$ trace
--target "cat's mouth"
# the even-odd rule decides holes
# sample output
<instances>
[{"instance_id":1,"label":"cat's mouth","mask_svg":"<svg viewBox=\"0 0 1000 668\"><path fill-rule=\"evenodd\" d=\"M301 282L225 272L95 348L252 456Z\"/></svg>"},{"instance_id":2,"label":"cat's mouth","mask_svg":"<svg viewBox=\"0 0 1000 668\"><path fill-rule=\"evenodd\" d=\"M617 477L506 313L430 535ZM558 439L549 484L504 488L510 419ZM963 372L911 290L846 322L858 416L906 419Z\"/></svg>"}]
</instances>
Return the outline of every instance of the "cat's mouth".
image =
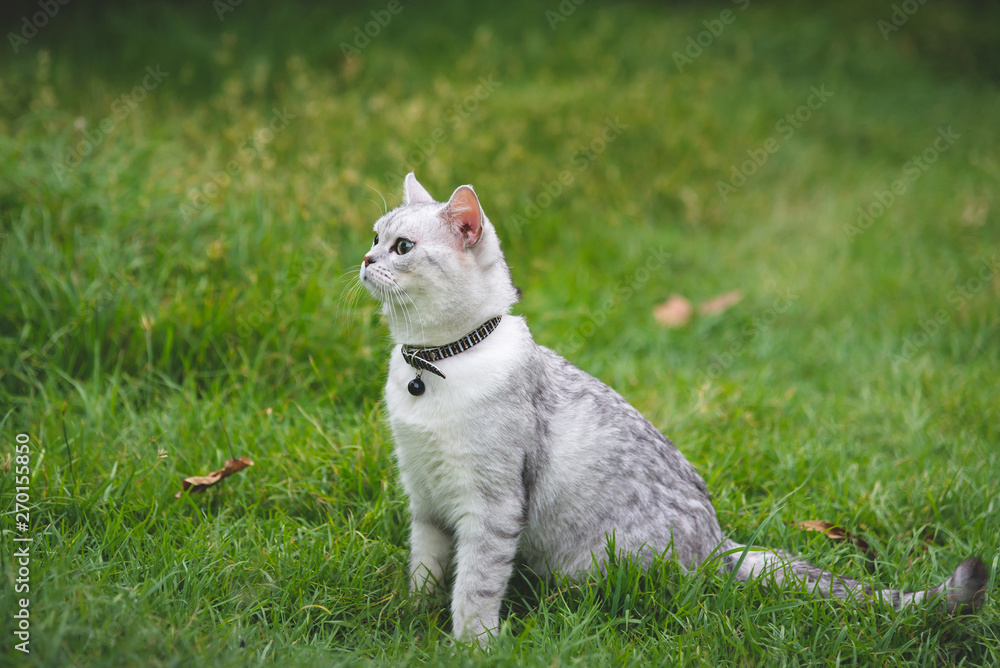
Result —
<instances>
[{"instance_id":1,"label":"cat's mouth","mask_svg":"<svg viewBox=\"0 0 1000 668\"><path fill-rule=\"evenodd\" d=\"M405 299L405 292L390 273L380 265L374 264L366 266L362 264L360 269L359 276L361 282L373 297L381 303L402 304Z\"/></svg>"}]
</instances>

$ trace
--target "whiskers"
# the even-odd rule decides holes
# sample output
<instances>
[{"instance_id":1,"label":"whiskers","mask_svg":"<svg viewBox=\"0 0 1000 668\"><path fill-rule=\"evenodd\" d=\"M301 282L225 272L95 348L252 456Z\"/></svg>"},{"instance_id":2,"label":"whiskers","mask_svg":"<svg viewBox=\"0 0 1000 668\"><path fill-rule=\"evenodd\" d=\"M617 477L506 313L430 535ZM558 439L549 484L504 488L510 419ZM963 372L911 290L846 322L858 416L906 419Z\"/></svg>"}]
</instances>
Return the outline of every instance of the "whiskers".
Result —
<instances>
[{"instance_id":1,"label":"whiskers","mask_svg":"<svg viewBox=\"0 0 1000 668\"><path fill-rule=\"evenodd\" d=\"M369 284L375 292L375 298L384 306L379 311L382 321L390 320L390 329L400 331L399 324L403 325L401 333L408 337L415 337L419 330L419 341L424 341L424 323L414 299L395 280L389 273L372 264L371 271L375 274ZM347 322L348 332L355 321L355 314L357 310L357 304L363 293L369 291L360 277L361 264L357 264L343 274L339 279L346 283L341 292L338 307L337 318ZM402 324L395 319L401 316Z\"/></svg>"},{"instance_id":2,"label":"whiskers","mask_svg":"<svg viewBox=\"0 0 1000 668\"><path fill-rule=\"evenodd\" d=\"M356 312L357 303L366 289L360 278L360 272L361 264L357 264L340 276L338 280L345 283L338 300L337 320L347 322L347 330L351 331L351 326L354 322L354 316Z\"/></svg>"},{"instance_id":3,"label":"whiskers","mask_svg":"<svg viewBox=\"0 0 1000 668\"><path fill-rule=\"evenodd\" d=\"M400 295L406 299L413 308L416 313L416 320L419 325L420 329L419 343L424 343L426 340L423 325L424 322L414 301L402 287L398 285L394 279L390 279ZM405 302L400 301L398 304L403 314L405 327L408 334L412 337L416 333L410 321L410 316L408 308Z\"/></svg>"},{"instance_id":4,"label":"whiskers","mask_svg":"<svg viewBox=\"0 0 1000 668\"><path fill-rule=\"evenodd\" d=\"M383 215L388 212L388 207L385 199L381 192L369 184L368 187L374 191L380 198L382 200L381 215ZM367 200L373 202L378 207L378 203L373 200L372 199Z\"/></svg>"}]
</instances>

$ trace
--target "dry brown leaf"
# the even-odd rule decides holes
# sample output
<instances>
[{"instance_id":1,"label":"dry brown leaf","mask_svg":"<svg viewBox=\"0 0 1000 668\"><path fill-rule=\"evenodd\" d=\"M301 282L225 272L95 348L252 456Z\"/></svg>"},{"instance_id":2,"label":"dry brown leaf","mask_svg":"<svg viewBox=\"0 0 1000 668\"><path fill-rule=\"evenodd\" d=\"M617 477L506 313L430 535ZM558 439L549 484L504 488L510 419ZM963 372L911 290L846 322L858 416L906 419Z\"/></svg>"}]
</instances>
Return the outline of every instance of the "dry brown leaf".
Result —
<instances>
[{"instance_id":1,"label":"dry brown leaf","mask_svg":"<svg viewBox=\"0 0 1000 668\"><path fill-rule=\"evenodd\" d=\"M703 316L720 314L739 302L743 299L743 293L737 290L729 292L716 296L701 304L698 309L699 314Z\"/></svg>"},{"instance_id":2,"label":"dry brown leaf","mask_svg":"<svg viewBox=\"0 0 1000 668\"><path fill-rule=\"evenodd\" d=\"M674 294L669 297L666 301L655 308L653 314L656 321L662 325L673 328L677 328L685 326L690 320L692 312L691 303L682 296Z\"/></svg>"},{"instance_id":3,"label":"dry brown leaf","mask_svg":"<svg viewBox=\"0 0 1000 668\"><path fill-rule=\"evenodd\" d=\"M825 521L817 520L808 520L797 523L795 526L801 529L822 533L832 540L842 541L846 540L850 542L866 554L867 558L874 559L876 556L874 550L860 537L852 535L845 529Z\"/></svg>"},{"instance_id":4,"label":"dry brown leaf","mask_svg":"<svg viewBox=\"0 0 1000 668\"><path fill-rule=\"evenodd\" d=\"M205 476L194 476L186 478L182 481L182 490L176 493L175 498L180 498L186 490L192 493L204 492L208 487L215 485L223 479L254 464L252 460L245 456L237 459L230 459L226 461L223 469L211 473Z\"/></svg>"},{"instance_id":5,"label":"dry brown leaf","mask_svg":"<svg viewBox=\"0 0 1000 668\"><path fill-rule=\"evenodd\" d=\"M800 522L796 526L801 529L823 533L832 539L839 540L845 540L847 531L831 523L819 520L809 520Z\"/></svg>"}]
</instances>

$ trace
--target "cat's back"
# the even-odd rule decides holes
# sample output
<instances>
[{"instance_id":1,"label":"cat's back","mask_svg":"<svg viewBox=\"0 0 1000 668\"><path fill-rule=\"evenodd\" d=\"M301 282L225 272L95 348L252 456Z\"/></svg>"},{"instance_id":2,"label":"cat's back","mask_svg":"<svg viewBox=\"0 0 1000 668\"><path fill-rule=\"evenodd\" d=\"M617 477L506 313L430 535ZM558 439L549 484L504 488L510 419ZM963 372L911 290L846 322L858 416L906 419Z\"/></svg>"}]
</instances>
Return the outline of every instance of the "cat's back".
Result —
<instances>
[{"instance_id":1,"label":"cat's back","mask_svg":"<svg viewBox=\"0 0 1000 668\"><path fill-rule=\"evenodd\" d=\"M535 389L536 405L545 416L544 437L533 467L529 521L522 545L534 566L572 573L590 569L592 553L601 557L607 536L616 534L619 547L645 558L670 546L683 563L691 563L721 540L705 483L685 457L642 414L612 388L550 350L539 345L537 360L541 370Z\"/></svg>"},{"instance_id":2,"label":"cat's back","mask_svg":"<svg viewBox=\"0 0 1000 668\"><path fill-rule=\"evenodd\" d=\"M672 444L634 407L613 388L570 362L551 349L536 344L540 373L535 391L541 398L538 403L546 405L551 418L567 425L578 424L588 436L584 440L593 441L604 440L603 450L612 453L636 449L675 451Z\"/></svg>"}]
</instances>

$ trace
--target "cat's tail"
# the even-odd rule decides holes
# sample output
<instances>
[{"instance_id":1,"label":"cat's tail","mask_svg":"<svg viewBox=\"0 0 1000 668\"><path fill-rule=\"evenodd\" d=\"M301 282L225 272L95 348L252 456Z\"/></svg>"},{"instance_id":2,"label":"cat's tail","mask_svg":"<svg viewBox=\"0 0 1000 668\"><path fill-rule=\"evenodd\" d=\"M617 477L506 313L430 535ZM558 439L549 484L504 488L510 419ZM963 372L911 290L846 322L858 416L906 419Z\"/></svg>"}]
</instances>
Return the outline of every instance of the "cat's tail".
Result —
<instances>
[{"instance_id":1,"label":"cat's tail","mask_svg":"<svg viewBox=\"0 0 1000 668\"><path fill-rule=\"evenodd\" d=\"M988 572L984 563L979 558L971 557L964 560L943 584L925 590L907 591L892 589L874 589L859 582L819 568L784 551L740 545L732 541L726 541L722 546L723 571L735 573L736 578L741 581L765 577L782 587L801 587L820 596L845 599L882 601L897 609L939 596L950 613L973 612L984 604Z\"/></svg>"}]
</instances>

